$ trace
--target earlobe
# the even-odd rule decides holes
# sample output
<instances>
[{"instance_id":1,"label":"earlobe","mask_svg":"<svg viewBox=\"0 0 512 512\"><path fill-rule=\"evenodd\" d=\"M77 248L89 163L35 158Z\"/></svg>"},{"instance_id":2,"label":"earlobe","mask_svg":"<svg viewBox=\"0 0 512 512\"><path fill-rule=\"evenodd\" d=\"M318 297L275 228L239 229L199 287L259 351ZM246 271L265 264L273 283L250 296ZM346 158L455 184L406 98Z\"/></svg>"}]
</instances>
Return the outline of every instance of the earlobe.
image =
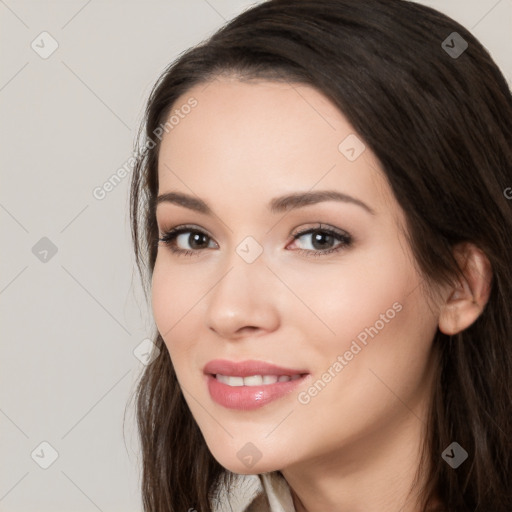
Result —
<instances>
[{"instance_id":1,"label":"earlobe","mask_svg":"<svg viewBox=\"0 0 512 512\"><path fill-rule=\"evenodd\" d=\"M485 253L472 243L465 242L457 246L453 252L463 273L462 280L449 289L445 303L440 307L439 326L440 331L448 335L453 335L462 331L474 323L483 310L489 298L492 280L492 267Z\"/></svg>"}]
</instances>

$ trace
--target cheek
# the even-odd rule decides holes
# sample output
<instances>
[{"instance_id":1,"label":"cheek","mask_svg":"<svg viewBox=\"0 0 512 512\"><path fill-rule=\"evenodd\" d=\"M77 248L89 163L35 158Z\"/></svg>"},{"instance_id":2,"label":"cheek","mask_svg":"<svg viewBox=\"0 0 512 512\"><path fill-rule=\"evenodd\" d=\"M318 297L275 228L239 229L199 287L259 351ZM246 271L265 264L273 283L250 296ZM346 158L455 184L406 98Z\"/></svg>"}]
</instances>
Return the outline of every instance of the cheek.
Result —
<instances>
[{"instance_id":1,"label":"cheek","mask_svg":"<svg viewBox=\"0 0 512 512\"><path fill-rule=\"evenodd\" d=\"M321 338L320 343L324 349L332 343L332 348L341 349L345 343L360 334L363 340L365 329L377 323L378 330L387 329L389 319L392 323L400 315L397 311L403 298L415 288L418 278L415 273L403 263L403 256L398 259L392 250L387 250L392 254L386 255L386 247L377 254L361 254L331 266L303 269L298 276L287 275L288 282L292 283L297 296L308 306L310 312L306 314L298 314L302 307L294 301L297 312L296 321L304 323L304 329L308 332L314 329L319 333L315 336L308 336L312 343Z\"/></svg>"},{"instance_id":2,"label":"cheek","mask_svg":"<svg viewBox=\"0 0 512 512\"><path fill-rule=\"evenodd\" d=\"M201 286L200 282L204 282L191 267L175 264L169 261L169 256L164 249L159 249L153 272L151 293L152 299L152 308L155 321L160 332L164 338L172 337L180 324L186 323L190 314L188 313L191 309L207 291L207 285Z\"/></svg>"},{"instance_id":3,"label":"cheek","mask_svg":"<svg viewBox=\"0 0 512 512\"><path fill-rule=\"evenodd\" d=\"M317 406L338 403L340 411L347 410L354 411L354 421L360 421L360 425L369 424L398 408L402 408L401 402L414 404L425 391L428 383L429 358L437 323L422 293L420 286L421 281L415 272L406 273L405 266L401 271L388 272L381 266L381 272L363 277L352 274L346 281L347 286L345 290L330 293L331 305L324 308L324 319L337 334L323 338L324 345L316 344L317 360L322 362L317 369L319 373L327 371L341 356L343 366L332 386L317 403Z\"/></svg>"},{"instance_id":4,"label":"cheek","mask_svg":"<svg viewBox=\"0 0 512 512\"><path fill-rule=\"evenodd\" d=\"M194 338L185 334L189 312L198 299L199 292L198 287L186 282L188 273L180 270L178 266L166 264L165 257L158 256L155 265L153 272L151 294L153 315L157 328L165 342L173 361L184 347L182 342Z\"/></svg>"},{"instance_id":5,"label":"cheek","mask_svg":"<svg viewBox=\"0 0 512 512\"><path fill-rule=\"evenodd\" d=\"M207 294L215 282L215 276L212 271L207 265L170 262L171 256L166 253L165 249L160 249L153 271L151 294L153 315L156 326L166 345L179 381L189 388L191 377L198 368L198 354L202 347L197 341L201 338L201 330L205 328L205 309L207 302Z\"/></svg>"},{"instance_id":6,"label":"cheek","mask_svg":"<svg viewBox=\"0 0 512 512\"><path fill-rule=\"evenodd\" d=\"M311 344L308 350L308 360L314 362L315 379L311 387L302 395L298 411L303 414L303 422L296 420L300 437L306 437L309 432L322 431L324 436L313 441L317 448L326 451L351 440L361 439L376 428L382 428L400 418L412 416L411 410L420 418L425 414L419 405L428 392L429 380L429 359L436 323L414 281L388 275L369 282L372 286L360 290L356 285L358 280L354 276L354 289L349 298L340 290L330 293L323 309L318 313L336 334L328 333L321 336L313 336L313 328L309 327ZM328 305L330 299L335 305Z\"/></svg>"}]
</instances>

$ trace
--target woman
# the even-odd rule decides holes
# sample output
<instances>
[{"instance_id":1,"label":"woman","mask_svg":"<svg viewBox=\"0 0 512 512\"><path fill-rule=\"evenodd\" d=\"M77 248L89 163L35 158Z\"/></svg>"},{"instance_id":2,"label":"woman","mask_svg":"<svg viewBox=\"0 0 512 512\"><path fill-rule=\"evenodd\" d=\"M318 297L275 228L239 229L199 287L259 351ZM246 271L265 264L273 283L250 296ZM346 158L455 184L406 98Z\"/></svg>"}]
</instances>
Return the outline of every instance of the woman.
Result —
<instances>
[{"instance_id":1,"label":"woman","mask_svg":"<svg viewBox=\"0 0 512 512\"><path fill-rule=\"evenodd\" d=\"M431 8L401 0L269 0L242 13L206 41L184 53L165 70L150 94L131 190L132 227L137 265L148 267L159 356L146 369L137 391L137 410L143 458L143 498L146 511L220 510L425 512L429 510L504 512L512 510L512 263L512 207L505 191L512 186L512 97L504 77L483 46L462 26Z\"/></svg>"}]
</instances>

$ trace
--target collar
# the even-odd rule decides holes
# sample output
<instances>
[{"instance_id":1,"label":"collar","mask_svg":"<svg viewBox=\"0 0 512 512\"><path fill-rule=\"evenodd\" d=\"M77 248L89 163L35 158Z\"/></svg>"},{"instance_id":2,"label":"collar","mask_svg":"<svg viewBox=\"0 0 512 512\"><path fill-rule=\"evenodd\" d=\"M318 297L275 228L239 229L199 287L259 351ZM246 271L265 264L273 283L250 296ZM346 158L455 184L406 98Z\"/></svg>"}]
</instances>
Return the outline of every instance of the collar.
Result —
<instances>
[{"instance_id":1,"label":"collar","mask_svg":"<svg viewBox=\"0 0 512 512\"><path fill-rule=\"evenodd\" d=\"M253 475L239 475L234 485L232 490L228 493L226 489L222 489L217 502L214 508L214 512L296 512L291 494L290 488L283 476L276 472Z\"/></svg>"}]
</instances>

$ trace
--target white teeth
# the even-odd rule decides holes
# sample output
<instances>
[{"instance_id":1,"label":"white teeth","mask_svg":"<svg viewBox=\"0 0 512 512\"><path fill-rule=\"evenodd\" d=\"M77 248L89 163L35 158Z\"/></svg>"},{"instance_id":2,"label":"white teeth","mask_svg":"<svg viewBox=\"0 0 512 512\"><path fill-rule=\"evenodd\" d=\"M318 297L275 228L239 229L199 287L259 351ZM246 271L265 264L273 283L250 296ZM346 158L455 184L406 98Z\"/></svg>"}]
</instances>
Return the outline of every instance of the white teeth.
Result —
<instances>
[{"instance_id":1,"label":"white teeth","mask_svg":"<svg viewBox=\"0 0 512 512\"><path fill-rule=\"evenodd\" d=\"M244 377L232 376L227 376L216 373L215 377L218 381L233 387L244 386L257 386L271 384L278 382L284 382L300 378L300 375L295 375L291 377L286 375L281 376L271 375L256 375Z\"/></svg>"},{"instance_id":2,"label":"white teeth","mask_svg":"<svg viewBox=\"0 0 512 512\"><path fill-rule=\"evenodd\" d=\"M218 380L223 383L234 387L237 386L243 386L244 384L244 378L242 377L233 377L217 374L216 376L217 380Z\"/></svg>"},{"instance_id":3,"label":"white teeth","mask_svg":"<svg viewBox=\"0 0 512 512\"><path fill-rule=\"evenodd\" d=\"M243 382L245 386L251 386L262 385L263 383L263 377L260 375L253 375L255 376L250 376L243 378Z\"/></svg>"}]
</instances>

